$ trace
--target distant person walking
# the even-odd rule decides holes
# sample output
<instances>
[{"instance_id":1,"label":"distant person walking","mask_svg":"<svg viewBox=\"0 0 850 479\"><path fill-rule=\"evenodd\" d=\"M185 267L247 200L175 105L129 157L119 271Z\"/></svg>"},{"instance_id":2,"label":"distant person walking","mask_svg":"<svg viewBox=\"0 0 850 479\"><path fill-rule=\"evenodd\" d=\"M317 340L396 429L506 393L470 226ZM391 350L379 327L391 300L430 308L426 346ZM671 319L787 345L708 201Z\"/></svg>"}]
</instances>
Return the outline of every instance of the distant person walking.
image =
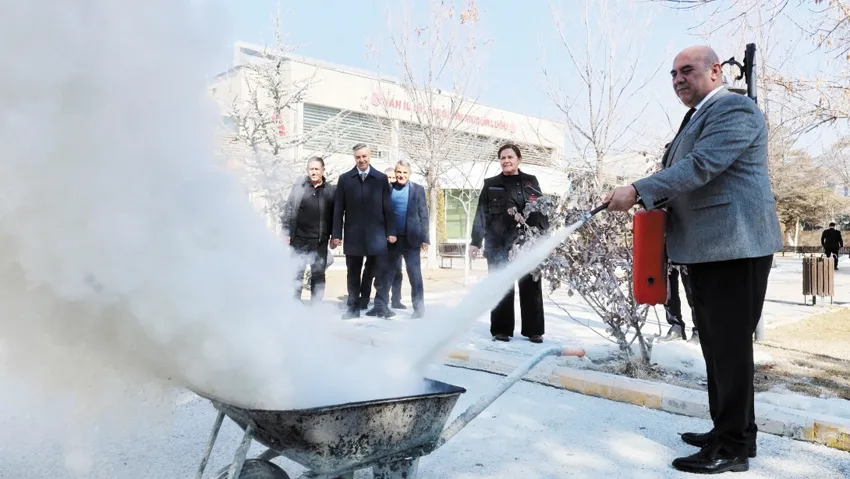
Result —
<instances>
[{"instance_id":1,"label":"distant person walking","mask_svg":"<svg viewBox=\"0 0 850 479\"><path fill-rule=\"evenodd\" d=\"M340 176L336 191L331 246L336 247L343 243L343 250L346 257L348 298L343 320L361 316L358 301L361 288L364 259L374 261L374 274L377 279L375 305L366 315L388 318L396 315L388 308L388 293L389 285L384 279L387 264L388 244L397 242L395 224L390 197L390 186L385 174L370 167L371 157L370 149L366 144L360 143L353 147L355 167Z\"/></svg>"},{"instance_id":2,"label":"distant person walking","mask_svg":"<svg viewBox=\"0 0 850 479\"><path fill-rule=\"evenodd\" d=\"M424 288L421 270L421 251L427 251L429 243L429 220L425 189L421 185L409 182L410 166L407 161L401 160L395 166L395 180L392 184L391 197L398 236L398 242L389 245L389 272L398 282L398 293L394 293L394 301L400 301L401 277L401 263L403 258L405 263L412 292L411 297L414 311L412 318L421 318L424 314ZM393 283L393 290L397 287Z\"/></svg>"},{"instance_id":3,"label":"distant person walking","mask_svg":"<svg viewBox=\"0 0 850 479\"><path fill-rule=\"evenodd\" d=\"M828 229L824 230L821 237L821 244L826 255L834 257L835 270L838 270L839 251L843 246L843 240L840 231L836 227L836 223L831 222Z\"/></svg>"},{"instance_id":4,"label":"distant person walking","mask_svg":"<svg viewBox=\"0 0 850 479\"><path fill-rule=\"evenodd\" d=\"M287 233L290 246L299 254L305 256L309 262L310 274L311 302L321 301L324 295L328 257L328 246L332 228L334 205L335 187L327 183L324 173L324 162L322 158L313 156L307 160L307 176L300 180L292 187L281 218L282 224ZM303 287L303 277L308 265L304 265L296 271L295 297L300 300Z\"/></svg>"},{"instance_id":5,"label":"distant person walking","mask_svg":"<svg viewBox=\"0 0 850 479\"><path fill-rule=\"evenodd\" d=\"M519 147L509 143L498 150L498 156L502 170L501 174L485 179L480 195L474 219L469 255L474 259L483 243L489 271L504 266L508 261L509 252L518 239L518 218L507 212L513 207L521 213L527 203L542 195L536 176L521 172L519 168L522 156ZM523 276L518 282L521 317L521 334L534 343L542 343L544 333L544 315L541 282L530 275ZM513 286L491 313L491 324L490 331L494 340L507 341L513 336L515 325L514 304L515 290ZM536 211L526 220L529 225L545 231L548 227L548 217Z\"/></svg>"}]
</instances>

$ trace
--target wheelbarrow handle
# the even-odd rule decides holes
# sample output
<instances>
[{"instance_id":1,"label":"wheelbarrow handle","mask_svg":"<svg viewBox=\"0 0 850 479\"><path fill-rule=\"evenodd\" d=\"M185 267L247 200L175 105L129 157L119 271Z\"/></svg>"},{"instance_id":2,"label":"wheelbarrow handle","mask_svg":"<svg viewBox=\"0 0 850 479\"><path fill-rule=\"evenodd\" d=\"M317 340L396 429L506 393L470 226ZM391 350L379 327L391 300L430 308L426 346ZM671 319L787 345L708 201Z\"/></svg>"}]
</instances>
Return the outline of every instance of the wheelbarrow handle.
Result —
<instances>
[{"instance_id":1,"label":"wheelbarrow handle","mask_svg":"<svg viewBox=\"0 0 850 479\"><path fill-rule=\"evenodd\" d=\"M553 346L539 352L525 363L514 370L511 374L504 378L496 388L482 397L454 420L442 433L435 447L439 447L455 435L514 384L524 376L539 363L548 356L574 356L581 357L585 356L585 351L581 348Z\"/></svg>"}]
</instances>

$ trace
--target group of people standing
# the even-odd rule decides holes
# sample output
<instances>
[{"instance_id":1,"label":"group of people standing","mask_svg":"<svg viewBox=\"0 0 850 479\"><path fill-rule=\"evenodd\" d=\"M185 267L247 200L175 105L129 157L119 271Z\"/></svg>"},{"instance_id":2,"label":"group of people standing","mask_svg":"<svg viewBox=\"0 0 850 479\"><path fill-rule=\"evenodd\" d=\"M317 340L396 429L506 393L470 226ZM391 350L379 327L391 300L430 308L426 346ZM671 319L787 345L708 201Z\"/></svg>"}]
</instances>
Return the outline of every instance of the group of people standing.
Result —
<instances>
[{"instance_id":1,"label":"group of people standing","mask_svg":"<svg viewBox=\"0 0 850 479\"><path fill-rule=\"evenodd\" d=\"M364 314L389 319L397 314L392 309L407 309L401 300L402 266L404 262L410 286L414 319L424 315L424 288L421 269L421 253L429 248L429 215L424 187L410 181L411 167L403 160L383 173L371 167L371 151L367 144L353 146L355 167L340 176L337 186L329 184L324 174L325 165L321 157L311 157L307 163L307 176L293 185L281 219L290 244L295 251L310 260L297 271L295 297L301 298L303 274L309 266L311 299L319 302L323 297L330 251L342 245L346 263L348 295L343 319L358 318L361 310L368 309L373 283L375 291L374 307ZM469 254L475 259L483 243L489 271L507 264L511 248L517 243L519 218L510 212L512 208L522 212L527 203L542 195L540 184L535 176L520 171L521 151L516 145L506 144L497 151L502 173L485 180L475 213ZM521 334L534 343L543 342L544 316L541 281L527 275L519 280ZM491 312L491 333L494 340L507 341L514 335L515 323L514 299L516 292L512 288ZM536 211L525 222L544 230L548 229L548 218Z\"/></svg>"},{"instance_id":2,"label":"group of people standing","mask_svg":"<svg viewBox=\"0 0 850 479\"><path fill-rule=\"evenodd\" d=\"M343 319L359 317L361 309L368 309L373 281L376 293L373 308L365 314L388 319L396 315L390 307L388 292L391 286L393 290L392 306L398 309L406 308L401 302L401 262L405 263L410 284L414 319L424 316L424 287L422 278L420 252L427 249L429 242L429 219L424 189L421 185L410 182L410 164L400 160L392 170L392 177L371 167L371 150L363 143L353 146L355 167L340 176L337 186L329 185L324 175L324 160L319 157L311 157L307 163L307 177L294 185L286 202L281 220L292 248L310 261L296 272L296 299L302 295L301 279L309 265L310 272L311 301L321 301L324 294L329 251L342 245L346 260L348 298Z\"/></svg>"}]
</instances>

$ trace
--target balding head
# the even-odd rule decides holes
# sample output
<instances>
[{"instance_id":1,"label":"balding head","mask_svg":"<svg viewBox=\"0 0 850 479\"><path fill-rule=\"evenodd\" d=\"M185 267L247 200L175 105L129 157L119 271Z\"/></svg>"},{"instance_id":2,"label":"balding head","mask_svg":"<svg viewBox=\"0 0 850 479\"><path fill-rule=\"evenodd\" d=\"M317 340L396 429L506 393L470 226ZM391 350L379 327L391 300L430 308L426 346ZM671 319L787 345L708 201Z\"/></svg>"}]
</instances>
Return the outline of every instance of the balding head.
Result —
<instances>
[{"instance_id":1,"label":"balding head","mask_svg":"<svg viewBox=\"0 0 850 479\"><path fill-rule=\"evenodd\" d=\"M712 91L722 85L722 71L719 58L715 51L707 46L699 45L686 48L675 57L671 73L674 90L682 102L687 106L692 108L698 104Z\"/></svg>"}]
</instances>

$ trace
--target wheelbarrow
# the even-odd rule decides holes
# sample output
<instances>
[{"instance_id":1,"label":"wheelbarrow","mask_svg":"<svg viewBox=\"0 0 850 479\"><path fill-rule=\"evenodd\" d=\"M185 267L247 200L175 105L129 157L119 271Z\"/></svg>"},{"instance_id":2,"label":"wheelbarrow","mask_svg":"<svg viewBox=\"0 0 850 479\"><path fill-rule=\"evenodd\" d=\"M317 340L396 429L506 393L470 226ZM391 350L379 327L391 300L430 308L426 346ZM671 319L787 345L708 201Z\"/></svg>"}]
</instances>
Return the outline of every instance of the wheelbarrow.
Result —
<instances>
[{"instance_id":1,"label":"wheelbarrow","mask_svg":"<svg viewBox=\"0 0 850 479\"><path fill-rule=\"evenodd\" d=\"M233 463L216 473L215 479L291 479L284 470L270 461L281 455L305 467L308 471L301 475L301 479L353 479L355 471L371 468L375 479L411 479L416 478L419 458L431 453L450 439L547 356L584 356L584 350L554 346L542 350L502 380L497 388L482 397L452 422L448 427L444 427L460 395L465 392L464 388L426 378L426 393L404 397L357 402L316 408L278 411L240 408L208 398L218 412L205 452L195 478L202 478L225 415L235 422L245 433L236 451ZM252 440L268 449L254 459L245 459Z\"/></svg>"}]
</instances>

